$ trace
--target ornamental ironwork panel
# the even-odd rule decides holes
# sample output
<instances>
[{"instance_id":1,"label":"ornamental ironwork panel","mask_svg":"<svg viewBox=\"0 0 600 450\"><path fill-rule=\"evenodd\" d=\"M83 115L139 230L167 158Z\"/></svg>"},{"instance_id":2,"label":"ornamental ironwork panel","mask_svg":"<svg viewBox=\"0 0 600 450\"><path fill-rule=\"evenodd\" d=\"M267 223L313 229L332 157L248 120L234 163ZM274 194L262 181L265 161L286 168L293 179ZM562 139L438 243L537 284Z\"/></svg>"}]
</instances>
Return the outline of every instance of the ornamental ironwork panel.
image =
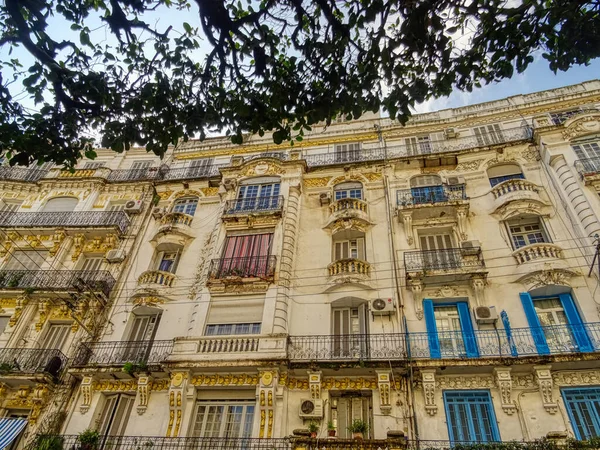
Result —
<instances>
[{"instance_id":1,"label":"ornamental ironwork panel","mask_svg":"<svg viewBox=\"0 0 600 450\"><path fill-rule=\"evenodd\" d=\"M173 340L146 340L144 341L122 341L94 342L84 343L80 345L73 360L73 365L81 367L85 366L104 365L122 365L126 363L148 364L148 365L161 363L166 360L173 350Z\"/></svg>"},{"instance_id":2,"label":"ornamental ironwork panel","mask_svg":"<svg viewBox=\"0 0 600 450\"><path fill-rule=\"evenodd\" d=\"M315 154L309 154L304 157L308 166L313 166L332 165L350 163L368 161L384 160L386 157L385 149L381 148L375 148L371 149L361 149L348 152L338 152Z\"/></svg>"},{"instance_id":3,"label":"ornamental ironwork panel","mask_svg":"<svg viewBox=\"0 0 600 450\"><path fill-rule=\"evenodd\" d=\"M21 227L48 227L52 228L57 227L91 228L114 227L118 229L120 233L125 233L129 224L129 218L124 211L89 211L67 212L10 212L0 212L0 227L12 228Z\"/></svg>"},{"instance_id":4,"label":"ornamental ironwork panel","mask_svg":"<svg viewBox=\"0 0 600 450\"><path fill-rule=\"evenodd\" d=\"M439 270L478 269L484 268L484 262L481 250L478 246L468 249L452 248L448 249L430 250L404 252L404 264L407 272L413 272Z\"/></svg>"},{"instance_id":5,"label":"ornamental ironwork panel","mask_svg":"<svg viewBox=\"0 0 600 450\"><path fill-rule=\"evenodd\" d=\"M224 212L224 215L230 215L251 213L258 212L270 212L283 210L283 196L279 196L270 196L245 198L226 201Z\"/></svg>"},{"instance_id":6,"label":"ornamental ironwork panel","mask_svg":"<svg viewBox=\"0 0 600 450\"><path fill-rule=\"evenodd\" d=\"M467 198L464 184L459 185L445 185L421 187L417 187L409 189L397 190L397 206L405 206L423 204L452 202L455 201L466 200Z\"/></svg>"},{"instance_id":7,"label":"ornamental ironwork panel","mask_svg":"<svg viewBox=\"0 0 600 450\"><path fill-rule=\"evenodd\" d=\"M60 350L56 349L20 348L2 348L0 351L0 375L11 373L17 374L21 373L26 374L47 373L57 378L67 364L68 359Z\"/></svg>"},{"instance_id":8,"label":"ornamental ironwork panel","mask_svg":"<svg viewBox=\"0 0 600 450\"><path fill-rule=\"evenodd\" d=\"M110 272L102 270L0 270L0 289L30 289L46 291L100 292L108 297L115 284L115 280Z\"/></svg>"},{"instance_id":9,"label":"ornamental ironwork panel","mask_svg":"<svg viewBox=\"0 0 600 450\"><path fill-rule=\"evenodd\" d=\"M35 182L44 177L48 172L49 170L33 169L14 167L2 166L0 169L0 179L16 181Z\"/></svg>"},{"instance_id":10,"label":"ornamental ironwork panel","mask_svg":"<svg viewBox=\"0 0 600 450\"><path fill-rule=\"evenodd\" d=\"M247 277L270 278L274 276L276 261L276 256L272 255L270 256L256 256L244 257L222 258L212 260L209 271L209 278L216 279L220 279L228 277Z\"/></svg>"},{"instance_id":11,"label":"ornamental ironwork panel","mask_svg":"<svg viewBox=\"0 0 600 450\"><path fill-rule=\"evenodd\" d=\"M162 173L169 169L165 165L160 167L154 167L135 169L130 169L112 170L107 177L107 182L119 182L142 181L147 181L156 179L160 177Z\"/></svg>"},{"instance_id":12,"label":"ornamental ironwork panel","mask_svg":"<svg viewBox=\"0 0 600 450\"><path fill-rule=\"evenodd\" d=\"M193 167L193 166L177 168L168 168L158 179L165 181L172 180L197 179L215 177L220 175L219 168L228 166L227 164L213 165L215 164L203 166Z\"/></svg>"}]
</instances>

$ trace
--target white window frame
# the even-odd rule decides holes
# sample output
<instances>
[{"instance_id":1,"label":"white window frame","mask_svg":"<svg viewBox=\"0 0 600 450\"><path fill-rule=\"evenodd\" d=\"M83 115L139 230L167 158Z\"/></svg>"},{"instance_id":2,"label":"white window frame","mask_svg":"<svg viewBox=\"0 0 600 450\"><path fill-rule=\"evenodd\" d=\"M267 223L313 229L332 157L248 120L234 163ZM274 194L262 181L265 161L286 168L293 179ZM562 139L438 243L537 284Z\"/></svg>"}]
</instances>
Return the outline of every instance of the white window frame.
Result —
<instances>
[{"instance_id":1,"label":"white window frame","mask_svg":"<svg viewBox=\"0 0 600 450\"><path fill-rule=\"evenodd\" d=\"M196 401L193 423L192 437L219 438L250 438L252 434L253 423L255 419L256 407L256 403L254 400L224 401ZM241 408L240 422L229 420L234 417L232 408ZM231 430L228 429L231 423L239 423L239 433L230 434ZM215 412L215 408L222 408L220 414L210 416ZM216 419L211 422L208 421L212 418Z\"/></svg>"},{"instance_id":2,"label":"white window frame","mask_svg":"<svg viewBox=\"0 0 600 450\"><path fill-rule=\"evenodd\" d=\"M86 256L84 255L80 260L79 269L77 270L82 270L97 271L101 270L104 262L104 257L99 255L90 255Z\"/></svg>"},{"instance_id":3,"label":"white window frame","mask_svg":"<svg viewBox=\"0 0 600 450\"><path fill-rule=\"evenodd\" d=\"M511 244L514 250L531 245L541 243L551 243L551 241L543 223L542 217L538 217L533 218L508 220L506 223L507 229L510 236ZM541 234L542 240L540 241L536 241L532 240L530 235L537 234L537 233ZM515 237L522 237L524 242L521 246L516 244ZM536 225L538 229L530 228L532 229L526 229L526 227L531 227ZM518 227L522 229L519 231L514 231L513 229ZM521 223L513 223L518 220Z\"/></svg>"},{"instance_id":4,"label":"white window frame","mask_svg":"<svg viewBox=\"0 0 600 450\"><path fill-rule=\"evenodd\" d=\"M253 322L251 323L240 323L218 324L207 324L205 328L205 336L217 336L240 335L259 335L261 332L261 322Z\"/></svg>"},{"instance_id":5,"label":"white window frame","mask_svg":"<svg viewBox=\"0 0 600 450\"><path fill-rule=\"evenodd\" d=\"M178 199L174 202L170 212L186 214L192 216L194 216L197 209L199 199L196 197L183 197ZM188 209L192 209L194 210L188 213ZM177 209L182 209L178 212Z\"/></svg>"},{"instance_id":6,"label":"white window frame","mask_svg":"<svg viewBox=\"0 0 600 450\"><path fill-rule=\"evenodd\" d=\"M83 169L86 170L94 170L99 169L104 167L106 163L104 162L99 162L95 161L97 162L85 162L83 166Z\"/></svg>"},{"instance_id":7,"label":"white window frame","mask_svg":"<svg viewBox=\"0 0 600 450\"><path fill-rule=\"evenodd\" d=\"M500 124L489 124L487 125L479 126L473 128L473 132L477 140L478 145L482 146L486 146L490 145L497 144L504 142L504 137L502 132L502 128Z\"/></svg>"},{"instance_id":8,"label":"white window frame","mask_svg":"<svg viewBox=\"0 0 600 450\"><path fill-rule=\"evenodd\" d=\"M173 252L169 252L163 251L158 253L155 265L155 270L158 270L170 273L175 274L178 266L181 254L181 249ZM172 266L171 264L170 270L165 271L160 268L164 260L169 260L173 261Z\"/></svg>"},{"instance_id":9,"label":"white window frame","mask_svg":"<svg viewBox=\"0 0 600 450\"><path fill-rule=\"evenodd\" d=\"M592 159L600 159L600 141L591 141L593 142L588 142L572 143L571 146L576 155L579 160Z\"/></svg>"},{"instance_id":10,"label":"white window frame","mask_svg":"<svg viewBox=\"0 0 600 450\"><path fill-rule=\"evenodd\" d=\"M139 160L137 161L133 161L130 167L130 170L140 170L140 171L151 168L153 166L154 162L153 160Z\"/></svg>"},{"instance_id":11,"label":"white window frame","mask_svg":"<svg viewBox=\"0 0 600 450\"><path fill-rule=\"evenodd\" d=\"M433 153L433 144L430 135L421 135L405 138L405 145L407 149L407 154L412 155L429 154Z\"/></svg>"},{"instance_id":12,"label":"white window frame","mask_svg":"<svg viewBox=\"0 0 600 450\"><path fill-rule=\"evenodd\" d=\"M335 160L337 162L348 162L359 161L360 157L362 146L360 142L357 143L335 144L334 148Z\"/></svg>"},{"instance_id":13,"label":"white window frame","mask_svg":"<svg viewBox=\"0 0 600 450\"><path fill-rule=\"evenodd\" d=\"M72 322L62 322L58 323L49 323L45 332L43 342L43 349L53 349L62 350L68 340L71 330L72 326Z\"/></svg>"},{"instance_id":14,"label":"white window frame","mask_svg":"<svg viewBox=\"0 0 600 450\"><path fill-rule=\"evenodd\" d=\"M364 237L352 238L354 239L336 240L334 241L333 250L333 261L338 261L348 259L357 259L365 261L366 259L366 250Z\"/></svg>"},{"instance_id":15,"label":"white window frame","mask_svg":"<svg viewBox=\"0 0 600 450\"><path fill-rule=\"evenodd\" d=\"M115 436L124 435L128 424L135 401L135 395L119 393L120 394L108 395L104 395L104 401L102 405L102 409L97 420L99 433L102 435L106 434ZM114 422L115 418L119 422ZM117 433L112 433L117 430Z\"/></svg>"}]
</instances>

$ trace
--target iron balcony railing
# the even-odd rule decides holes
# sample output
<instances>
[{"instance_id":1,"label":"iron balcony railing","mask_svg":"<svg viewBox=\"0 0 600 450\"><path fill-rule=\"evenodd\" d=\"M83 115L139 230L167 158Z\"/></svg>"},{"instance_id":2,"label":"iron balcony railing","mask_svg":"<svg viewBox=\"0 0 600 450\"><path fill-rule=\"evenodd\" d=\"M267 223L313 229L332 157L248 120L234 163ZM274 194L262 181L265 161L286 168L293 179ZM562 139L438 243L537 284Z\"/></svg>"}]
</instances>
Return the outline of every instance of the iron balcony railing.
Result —
<instances>
[{"instance_id":1,"label":"iron balcony railing","mask_svg":"<svg viewBox=\"0 0 600 450\"><path fill-rule=\"evenodd\" d=\"M15 181L36 182L47 174L49 170L36 169L22 168L18 167L0 166L0 179Z\"/></svg>"},{"instance_id":2,"label":"iron balcony railing","mask_svg":"<svg viewBox=\"0 0 600 450\"><path fill-rule=\"evenodd\" d=\"M151 436L100 436L96 450L219 450L293 450L289 438L248 438L226 437L173 437ZM45 438L60 439L62 450L83 450L84 448L78 440L78 435L46 436L38 436L40 443Z\"/></svg>"},{"instance_id":3,"label":"iron balcony railing","mask_svg":"<svg viewBox=\"0 0 600 450\"><path fill-rule=\"evenodd\" d=\"M575 161L574 165L577 171L582 178L586 175L591 175L595 174L600 173L600 157L596 157L594 158L588 158L577 160Z\"/></svg>"},{"instance_id":4,"label":"iron balcony railing","mask_svg":"<svg viewBox=\"0 0 600 450\"><path fill-rule=\"evenodd\" d=\"M485 265L480 247L474 247L467 249L453 248L445 249L404 252L404 264L406 272L415 272L439 270L483 269Z\"/></svg>"},{"instance_id":5,"label":"iron balcony railing","mask_svg":"<svg viewBox=\"0 0 600 450\"><path fill-rule=\"evenodd\" d=\"M161 177L164 172L168 170L167 166L163 166L159 167L154 167L135 169L130 169L112 170L107 177L107 182L120 182L143 181L150 181Z\"/></svg>"},{"instance_id":6,"label":"iron balcony railing","mask_svg":"<svg viewBox=\"0 0 600 450\"><path fill-rule=\"evenodd\" d=\"M68 359L60 350L54 349L22 348L2 348L0 351L0 377L9 374L33 374L46 373L56 378L58 377L67 364Z\"/></svg>"},{"instance_id":7,"label":"iron balcony railing","mask_svg":"<svg viewBox=\"0 0 600 450\"><path fill-rule=\"evenodd\" d=\"M350 151L326 153L314 154L307 154L304 157L308 166L318 166L342 164L367 161L381 160L385 159L385 150L382 148L373 148L371 149L359 149Z\"/></svg>"},{"instance_id":8,"label":"iron balcony railing","mask_svg":"<svg viewBox=\"0 0 600 450\"><path fill-rule=\"evenodd\" d=\"M241 257L212 259L209 271L209 278L214 279L220 279L230 277L246 277L273 278L276 264L276 256L272 255L270 256L261 256Z\"/></svg>"},{"instance_id":9,"label":"iron balcony railing","mask_svg":"<svg viewBox=\"0 0 600 450\"><path fill-rule=\"evenodd\" d=\"M297 361L376 360L399 359L407 359L405 335L394 333L388 334L370 334L295 336L288 337L288 359Z\"/></svg>"},{"instance_id":10,"label":"iron balcony railing","mask_svg":"<svg viewBox=\"0 0 600 450\"><path fill-rule=\"evenodd\" d=\"M90 292L101 292L108 297L115 284L115 280L110 272L101 270L0 270L0 289L29 289L47 291L67 291Z\"/></svg>"},{"instance_id":11,"label":"iron balcony railing","mask_svg":"<svg viewBox=\"0 0 600 450\"><path fill-rule=\"evenodd\" d=\"M165 181L174 180L178 180L195 179L215 177L220 175L219 168L229 166L226 164L221 164L219 165L212 165L193 167L169 168L164 171L158 179Z\"/></svg>"},{"instance_id":12,"label":"iron balcony railing","mask_svg":"<svg viewBox=\"0 0 600 450\"><path fill-rule=\"evenodd\" d=\"M173 348L173 340L146 340L144 341L122 341L96 342L84 343L80 345L73 360L73 365L79 367L102 365L121 365L128 363L155 365L165 361L172 352Z\"/></svg>"},{"instance_id":13,"label":"iron balcony railing","mask_svg":"<svg viewBox=\"0 0 600 450\"><path fill-rule=\"evenodd\" d=\"M225 205L224 215L230 215L266 212L282 211L283 205L283 196L278 196L259 197L228 200Z\"/></svg>"},{"instance_id":14,"label":"iron balcony railing","mask_svg":"<svg viewBox=\"0 0 600 450\"><path fill-rule=\"evenodd\" d=\"M0 212L0 227L8 228L27 227L34 227L53 228L58 227L91 228L116 227L120 233L125 233L129 224L129 219L127 215L124 211L80 211L78 212Z\"/></svg>"},{"instance_id":15,"label":"iron balcony railing","mask_svg":"<svg viewBox=\"0 0 600 450\"><path fill-rule=\"evenodd\" d=\"M430 204L451 202L455 201L466 200L467 198L464 184L459 185L446 185L422 187L417 187L409 189L399 190L397 192L397 204L399 207L425 204Z\"/></svg>"}]
</instances>

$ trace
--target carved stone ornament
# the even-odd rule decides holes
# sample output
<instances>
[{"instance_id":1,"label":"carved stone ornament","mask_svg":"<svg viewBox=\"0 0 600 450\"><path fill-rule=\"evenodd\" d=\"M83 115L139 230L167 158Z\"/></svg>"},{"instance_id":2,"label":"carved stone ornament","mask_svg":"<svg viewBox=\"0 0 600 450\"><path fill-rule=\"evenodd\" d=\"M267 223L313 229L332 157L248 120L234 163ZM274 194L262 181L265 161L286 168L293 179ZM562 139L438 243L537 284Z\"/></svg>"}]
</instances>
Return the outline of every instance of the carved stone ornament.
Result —
<instances>
[{"instance_id":1,"label":"carved stone ornament","mask_svg":"<svg viewBox=\"0 0 600 450\"><path fill-rule=\"evenodd\" d=\"M600 131L600 114L593 114L571 120L567 120L565 123L565 128L562 132L563 140L569 141L577 137L593 133L596 133Z\"/></svg>"},{"instance_id":2,"label":"carved stone ornament","mask_svg":"<svg viewBox=\"0 0 600 450\"><path fill-rule=\"evenodd\" d=\"M422 386L425 405L425 409L428 415L433 416L437 414L436 395L436 390L435 369L421 370L422 382Z\"/></svg>"},{"instance_id":3,"label":"carved stone ornament","mask_svg":"<svg viewBox=\"0 0 600 450\"><path fill-rule=\"evenodd\" d=\"M550 369L550 366L534 366L535 377L537 382L544 407L549 414L556 414L558 406L553 397L553 381Z\"/></svg>"},{"instance_id":4,"label":"carved stone ornament","mask_svg":"<svg viewBox=\"0 0 600 450\"><path fill-rule=\"evenodd\" d=\"M274 403L274 399L276 392L278 377L278 373L272 370L260 371L260 384L258 389L259 393L259 405L261 416L261 423L259 431L259 438L271 438L273 434ZM268 416L268 422L262 419Z\"/></svg>"},{"instance_id":5,"label":"carved stone ornament","mask_svg":"<svg viewBox=\"0 0 600 450\"><path fill-rule=\"evenodd\" d=\"M432 297L441 298L457 297L461 296L461 294L459 290L456 286L445 285L440 288L436 290L432 293Z\"/></svg>"},{"instance_id":6,"label":"carved stone ornament","mask_svg":"<svg viewBox=\"0 0 600 450\"><path fill-rule=\"evenodd\" d=\"M600 385L600 371L595 370L593 371L560 372L554 373L553 372L552 377L554 383L559 386L573 386L596 385Z\"/></svg>"},{"instance_id":7,"label":"carved stone ornament","mask_svg":"<svg viewBox=\"0 0 600 450\"><path fill-rule=\"evenodd\" d=\"M171 382L168 393L169 403L169 420L166 435L168 437L178 437L181 425L183 413L185 409L187 382L190 375L186 372L175 372L171 374Z\"/></svg>"},{"instance_id":8,"label":"carved stone ornament","mask_svg":"<svg viewBox=\"0 0 600 450\"><path fill-rule=\"evenodd\" d=\"M145 412L147 408L152 386L152 378L147 376L140 376L138 380L137 397L137 412L140 416Z\"/></svg>"},{"instance_id":9,"label":"carved stone ornament","mask_svg":"<svg viewBox=\"0 0 600 450\"><path fill-rule=\"evenodd\" d=\"M436 388L441 389L489 389L495 387L494 377L487 375L476 375L474 376L441 376L436 379Z\"/></svg>"},{"instance_id":10,"label":"carved stone ornament","mask_svg":"<svg viewBox=\"0 0 600 450\"><path fill-rule=\"evenodd\" d=\"M319 187L323 187L327 186L329 182L332 177L321 177L317 178L305 178L303 181L304 186L308 188Z\"/></svg>"},{"instance_id":11,"label":"carved stone ornament","mask_svg":"<svg viewBox=\"0 0 600 450\"><path fill-rule=\"evenodd\" d=\"M412 279L411 282L410 287L412 294L413 298L413 302L416 316L418 320L422 320L424 315L422 303L423 284L422 280L418 279Z\"/></svg>"},{"instance_id":12,"label":"carved stone ornament","mask_svg":"<svg viewBox=\"0 0 600 450\"><path fill-rule=\"evenodd\" d=\"M528 291L529 291L538 287L550 285L557 285L570 286L570 279L577 274L568 270L560 269L550 269L548 270L544 270L533 273L521 278L518 281L526 286Z\"/></svg>"},{"instance_id":13,"label":"carved stone ornament","mask_svg":"<svg viewBox=\"0 0 600 450\"><path fill-rule=\"evenodd\" d=\"M86 414L91 406L92 396L92 384L93 380L92 377L84 377L80 386L80 389L82 401L80 406L80 410L81 414Z\"/></svg>"},{"instance_id":14,"label":"carved stone ornament","mask_svg":"<svg viewBox=\"0 0 600 450\"><path fill-rule=\"evenodd\" d=\"M501 400L501 404L503 411L508 415L513 415L516 411L516 406L512 398L512 391L511 368L494 368L495 380L497 385L500 392Z\"/></svg>"},{"instance_id":15,"label":"carved stone ornament","mask_svg":"<svg viewBox=\"0 0 600 450\"><path fill-rule=\"evenodd\" d=\"M413 219L412 218L413 211L401 211L398 216L401 221L403 225L406 238L408 245L413 245L414 241Z\"/></svg>"},{"instance_id":16,"label":"carved stone ornament","mask_svg":"<svg viewBox=\"0 0 600 450\"><path fill-rule=\"evenodd\" d=\"M387 370L383 371L377 371L377 375L378 387L380 402L380 407L381 413L386 415L390 414L392 409L391 398L391 371Z\"/></svg>"},{"instance_id":17,"label":"carved stone ornament","mask_svg":"<svg viewBox=\"0 0 600 450\"><path fill-rule=\"evenodd\" d=\"M308 371L309 383L309 387L312 398L317 400L321 398L321 388L322 372L318 371Z\"/></svg>"}]
</instances>

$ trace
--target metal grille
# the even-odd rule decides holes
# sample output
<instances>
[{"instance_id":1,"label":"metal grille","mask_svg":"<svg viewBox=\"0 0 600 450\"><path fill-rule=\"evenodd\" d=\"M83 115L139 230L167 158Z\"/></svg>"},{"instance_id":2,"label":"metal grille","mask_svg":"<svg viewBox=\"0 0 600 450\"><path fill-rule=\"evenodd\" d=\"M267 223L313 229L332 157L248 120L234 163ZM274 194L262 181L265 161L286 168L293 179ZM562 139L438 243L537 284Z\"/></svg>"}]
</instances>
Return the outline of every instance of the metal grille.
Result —
<instances>
[{"instance_id":1,"label":"metal grille","mask_svg":"<svg viewBox=\"0 0 600 450\"><path fill-rule=\"evenodd\" d=\"M114 227L118 229L120 233L125 233L129 224L129 219L126 213L122 211L87 211L73 212L70 211L66 212L8 212L0 213L0 227L68 227L87 228Z\"/></svg>"},{"instance_id":2,"label":"metal grille","mask_svg":"<svg viewBox=\"0 0 600 450\"><path fill-rule=\"evenodd\" d=\"M48 170L32 169L4 166L0 168L0 179L19 181L36 182L47 174Z\"/></svg>"},{"instance_id":3,"label":"metal grille","mask_svg":"<svg viewBox=\"0 0 600 450\"><path fill-rule=\"evenodd\" d=\"M406 359L405 335L401 334L362 334L340 335L293 336L288 337L288 356L290 360L304 361L335 360L351 360Z\"/></svg>"},{"instance_id":4,"label":"metal grille","mask_svg":"<svg viewBox=\"0 0 600 450\"><path fill-rule=\"evenodd\" d=\"M119 170L114 170L108 175L107 180L109 182L118 182L141 181L153 180L158 178L163 171L167 169L166 167L150 167L146 168L133 169Z\"/></svg>"},{"instance_id":5,"label":"metal grille","mask_svg":"<svg viewBox=\"0 0 600 450\"><path fill-rule=\"evenodd\" d=\"M241 257L212 259L209 272L209 278L218 279L228 277L251 277L270 278L274 276L276 260L276 256L259 256Z\"/></svg>"},{"instance_id":6,"label":"metal grille","mask_svg":"<svg viewBox=\"0 0 600 450\"><path fill-rule=\"evenodd\" d=\"M469 256L465 256L464 250L457 248L430 250L407 252L404 253L404 263L406 271L409 272L435 270L448 270L466 268L479 269L484 267L484 262L481 250L475 247L470 251Z\"/></svg>"},{"instance_id":7,"label":"metal grille","mask_svg":"<svg viewBox=\"0 0 600 450\"><path fill-rule=\"evenodd\" d=\"M580 159L575 161L574 165L577 171L582 177L586 175L596 174L596 173L600 172L600 158L596 157L597 158L590 158Z\"/></svg>"},{"instance_id":8,"label":"metal grille","mask_svg":"<svg viewBox=\"0 0 600 450\"><path fill-rule=\"evenodd\" d=\"M265 212L281 210L283 206L283 196L268 196L266 197L252 197L233 200L228 200L226 203L224 213L226 215L240 214L252 212Z\"/></svg>"},{"instance_id":9,"label":"metal grille","mask_svg":"<svg viewBox=\"0 0 600 450\"><path fill-rule=\"evenodd\" d=\"M5 373L48 373L54 376L58 376L67 363L67 358L59 349L43 349L21 348L4 348L0 350L0 374Z\"/></svg>"},{"instance_id":10,"label":"metal grille","mask_svg":"<svg viewBox=\"0 0 600 450\"><path fill-rule=\"evenodd\" d=\"M397 206L406 206L418 204L439 203L449 202L463 200L467 199L466 193L464 185L455 185L451 186L445 185L441 186L416 187L397 191Z\"/></svg>"},{"instance_id":11,"label":"metal grille","mask_svg":"<svg viewBox=\"0 0 600 450\"><path fill-rule=\"evenodd\" d=\"M192 166L179 168L168 168L158 179L166 181L171 180L196 179L220 176L219 168L229 166L226 164L221 164L219 165L209 165L196 167Z\"/></svg>"},{"instance_id":12,"label":"metal grille","mask_svg":"<svg viewBox=\"0 0 600 450\"><path fill-rule=\"evenodd\" d=\"M46 291L60 291L101 292L108 297L115 284L115 280L108 271L68 270L5 270L0 272L0 289L24 289L29 288Z\"/></svg>"},{"instance_id":13,"label":"metal grille","mask_svg":"<svg viewBox=\"0 0 600 450\"><path fill-rule=\"evenodd\" d=\"M143 341L123 341L93 342L81 344L77 351L72 364L76 366L99 365L120 365L128 362L137 363L156 364L165 361L172 352L173 348L173 340L147 340Z\"/></svg>"}]
</instances>

